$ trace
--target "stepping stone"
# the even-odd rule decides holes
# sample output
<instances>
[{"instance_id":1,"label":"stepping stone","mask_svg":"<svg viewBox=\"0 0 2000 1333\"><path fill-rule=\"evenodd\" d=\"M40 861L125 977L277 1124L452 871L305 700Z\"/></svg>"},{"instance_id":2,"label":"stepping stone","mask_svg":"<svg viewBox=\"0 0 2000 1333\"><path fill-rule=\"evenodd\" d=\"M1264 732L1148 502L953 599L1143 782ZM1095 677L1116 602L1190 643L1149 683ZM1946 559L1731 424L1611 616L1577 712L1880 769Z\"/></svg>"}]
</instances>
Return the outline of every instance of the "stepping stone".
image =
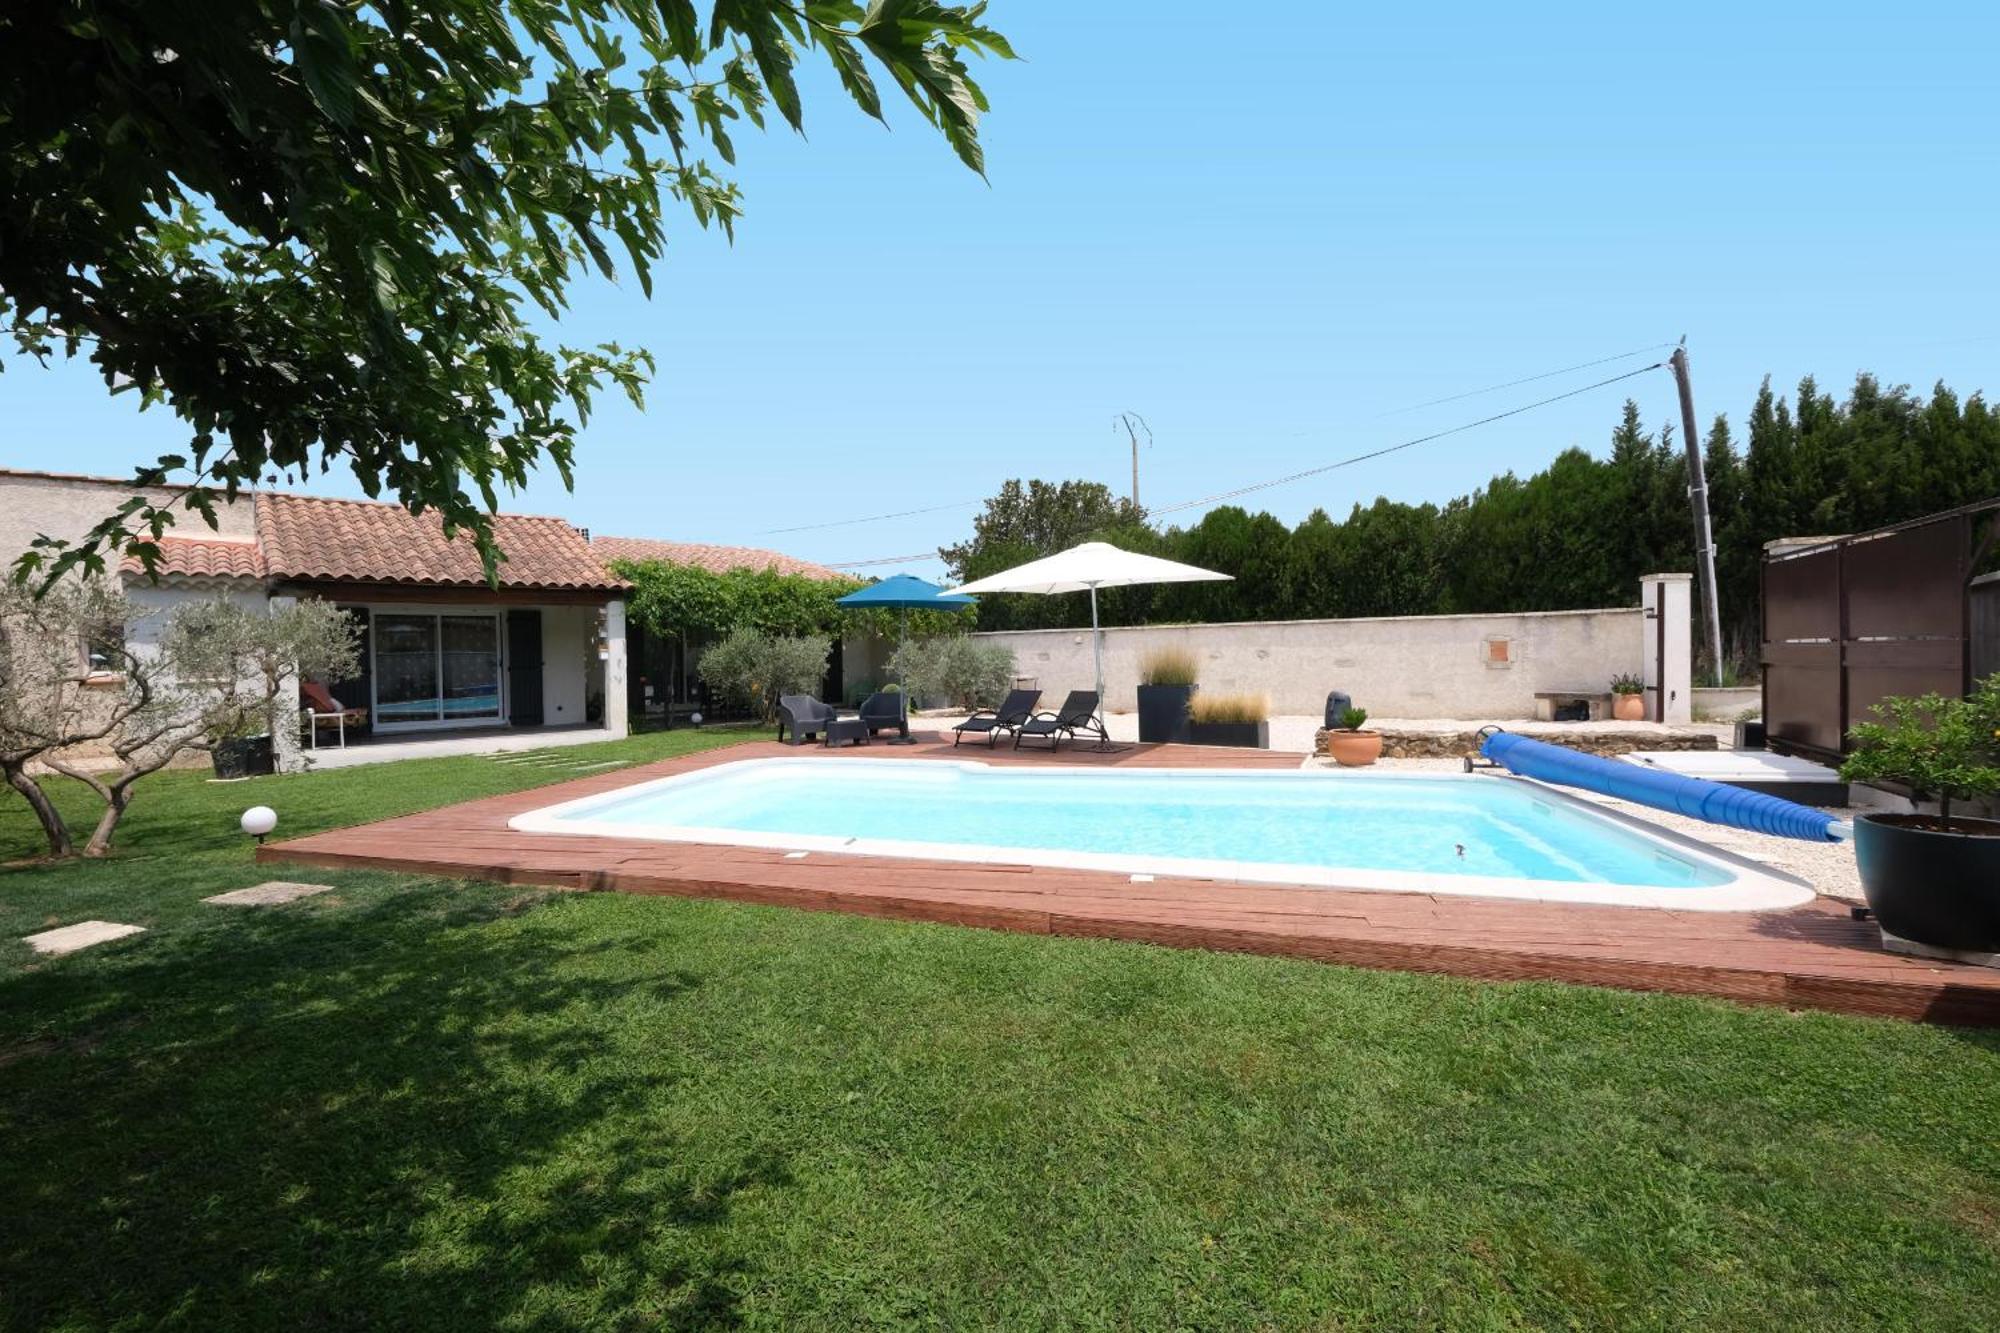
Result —
<instances>
[{"instance_id":1,"label":"stepping stone","mask_svg":"<svg viewBox=\"0 0 2000 1333\"><path fill-rule=\"evenodd\" d=\"M277 905L329 891L335 886L330 885L280 881L270 881L258 885L205 898L204 902L222 905L247 906Z\"/></svg>"},{"instance_id":2,"label":"stepping stone","mask_svg":"<svg viewBox=\"0 0 2000 1333\"><path fill-rule=\"evenodd\" d=\"M36 952L49 955L65 955L101 943L144 932L144 928L133 925L91 920L23 937L23 941L31 946Z\"/></svg>"}]
</instances>

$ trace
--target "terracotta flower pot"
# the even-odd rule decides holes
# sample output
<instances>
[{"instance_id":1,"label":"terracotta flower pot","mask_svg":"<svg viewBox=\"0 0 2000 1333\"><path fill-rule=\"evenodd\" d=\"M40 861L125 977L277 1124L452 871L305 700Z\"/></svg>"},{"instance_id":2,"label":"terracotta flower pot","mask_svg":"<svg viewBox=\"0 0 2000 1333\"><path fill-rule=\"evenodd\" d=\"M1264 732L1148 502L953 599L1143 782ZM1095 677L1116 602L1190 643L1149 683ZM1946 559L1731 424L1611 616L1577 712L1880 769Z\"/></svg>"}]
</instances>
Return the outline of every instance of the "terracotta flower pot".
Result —
<instances>
[{"instance_id":1,"label":"terracotta flower pot","mask_svg":"<svg viewBox=\"0 0 2000 1333\"><path fill-rule=\"evenodd\" d=\"M1613 714L1616 719L1622 721L1640 721L1645 719L1645 701L1642 693L1616 693L1613 697Z\"/></svg>"},{"instance_id":2,"label":"terracotta flower pot","mask_svg":"<svg viewBox=\"0 0 2000 1333\"><path fill-rule=\"evenodd\" d=\"M1335 730L1327 733L1328 754L1341 766L1354 767L1372 765L1380 756L1384 745L1381 732L1369 730Z\"/></svg>"}]
</instances>

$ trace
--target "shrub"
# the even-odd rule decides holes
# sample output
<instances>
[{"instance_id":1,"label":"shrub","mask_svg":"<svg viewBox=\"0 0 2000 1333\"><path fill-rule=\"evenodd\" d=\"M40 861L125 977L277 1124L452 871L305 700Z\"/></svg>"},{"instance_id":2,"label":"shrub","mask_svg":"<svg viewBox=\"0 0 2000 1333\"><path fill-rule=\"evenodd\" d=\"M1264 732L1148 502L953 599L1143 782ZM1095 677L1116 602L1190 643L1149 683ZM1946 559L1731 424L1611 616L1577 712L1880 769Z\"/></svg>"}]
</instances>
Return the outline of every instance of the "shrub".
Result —
<instances>
[{"instance_id":1,"label":"shrub","mask_svg":"<svg viewBox=\"0 0 2000 1333\"><path fill-rule=\"evenodd\" d=\"M1197 723L1253 723L1268 719L1268 697L1260 693L1220 694L1198 692L1192 697L1190 709L1192 720Z\"/></svg>"},{"instance_id":2,"label":"shrub","mask_svg":"<svg viewBox=\"0 0 2000 1333\"><path fill-rule=\"evenodd\" d=\"M703 681L734 703L752 710L767 724L775 719L778 699L783 694L816 693L823 685L832 642L824 637L771 635L755 629L739 628L703 653L697 667Z\"/></svg>"},{"instance_id":3,"label":"shrub","mask_svg":"<svg viewBox=\"0 0 2000 1333\"><path fill-rule=\"evenodd\" d=\"M1849 733L1856 747L1840 768L1841 778L1851 782L1891 782L1906 786L1917 800L1939 800L1941 825L1949 831L1952 802L2000 796L2000 674L1986 679L1969 699L1954 699L1935 693L1914 697L1887 697L1871 709L1884 721L1858 724Z\"/></svg>"},{"instance_id":4,"label":"shrub","mask_svg":"<svg viewBox=\"0 0 2000 1333\"><path fill-rule=\"evenodd\" d=\"M1365 725L1368 715L1365 709L1349 707L1342 711L1337 720L1339 730L1358 731Z\"/></svg>"},{"instance_id":5,"label":"shrub","mask_svg":"<svg viewBox=\"0 0 2000 1333\"><path fill-rule=\"evenodd\" d=\"M1620 695L1643 693L1645 688L1641 677L1630 673L1619 673L1613 677L1610 683L1610 692Z\"/></svg>"},{"instance_id":6,"label":"shrub","mask_svg":"<svg viewBox=\"0 0 2000 1333\"><path fill-rule=\"evenodd\" d=\"M889 666L893 675L906 682L913 697L943 698L955 706L969 709L997 705L1011 686L1015 670L1014 653L1003 647L975 642L963 635L906 640L890 657Z\"/></svg>"},{"instance_id":7,"label":"shrub","mask_svg":"<svg viewBox=\"0 0 2000 1333\"><path fill-rule=\"evenodd\" d=\"M1140 683L1152 686L1192 687L1198 683L1198 658L1192 650L1177 647L1156 649L1145 656L1140 666Z\"/></svg>"}]
</instances>

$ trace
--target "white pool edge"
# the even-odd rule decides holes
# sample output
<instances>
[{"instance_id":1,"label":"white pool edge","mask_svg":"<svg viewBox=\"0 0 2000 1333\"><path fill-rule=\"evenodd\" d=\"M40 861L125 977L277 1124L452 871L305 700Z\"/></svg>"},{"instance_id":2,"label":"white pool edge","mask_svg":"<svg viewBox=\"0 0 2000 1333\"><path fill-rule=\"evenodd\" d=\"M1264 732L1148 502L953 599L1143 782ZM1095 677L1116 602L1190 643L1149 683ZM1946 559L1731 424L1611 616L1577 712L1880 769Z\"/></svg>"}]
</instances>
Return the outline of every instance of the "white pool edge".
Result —
<instances>
[{"instance_id":1,"label":"white pool edge","mask_svg":"<svg viewBox=\"0 0 2000 1333\"><path fill-rule=\"evenodd\" d=\"M570 817L609 800L623 800L688 784L728 771L767 766L834 762L908 772L913 761L849 758L835 760L781 757L731 761L595 793L510 817L507 825L517 832L756 848L776 851L939 861L960 864L1013 865L1258 885L1429 894L1692 911L1770 911L1803 905L1818 896L1808 883L1771 867L1534 780L1510 775L1382 772L1366 776L1387 781L1503 781L1525 785L1539 799L1567 807L1586 818L1616 823L1646 840L1669 845L1675 854L1719 869L1733 878L1723 885L1673 888L1609 883L1581 884L1498 876L1435 876L1412 872L1139 855L966 843L763 832L673 824L635 825ZM1317 770L1048 768L1029 770L1078 777L1144 776L1197 779L1224 775L1274 781L1341 781L1343 776ZM914 761L989 772L997 766L975 760Z\"/></svg>"}]
</instances>

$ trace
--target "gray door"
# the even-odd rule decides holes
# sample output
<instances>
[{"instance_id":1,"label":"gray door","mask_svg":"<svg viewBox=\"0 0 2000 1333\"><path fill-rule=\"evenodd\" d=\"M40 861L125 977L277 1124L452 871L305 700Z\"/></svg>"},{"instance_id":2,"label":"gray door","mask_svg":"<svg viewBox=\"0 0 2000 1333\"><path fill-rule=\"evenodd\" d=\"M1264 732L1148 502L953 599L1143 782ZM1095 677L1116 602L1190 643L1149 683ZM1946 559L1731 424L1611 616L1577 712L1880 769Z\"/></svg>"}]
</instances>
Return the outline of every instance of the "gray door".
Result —
<instances>
[{"instance_id":1,"label":"gray door","mask_svg":"<svg viewBox=\"0 0 2000 1333\"><path fill-rule=\"evenodd\" d=\"M544 723L544 700L541 613L537 610L510 610L507 614L507 638L509 721L513 726L538 726Z\"/></svg>"}]
</instances>

